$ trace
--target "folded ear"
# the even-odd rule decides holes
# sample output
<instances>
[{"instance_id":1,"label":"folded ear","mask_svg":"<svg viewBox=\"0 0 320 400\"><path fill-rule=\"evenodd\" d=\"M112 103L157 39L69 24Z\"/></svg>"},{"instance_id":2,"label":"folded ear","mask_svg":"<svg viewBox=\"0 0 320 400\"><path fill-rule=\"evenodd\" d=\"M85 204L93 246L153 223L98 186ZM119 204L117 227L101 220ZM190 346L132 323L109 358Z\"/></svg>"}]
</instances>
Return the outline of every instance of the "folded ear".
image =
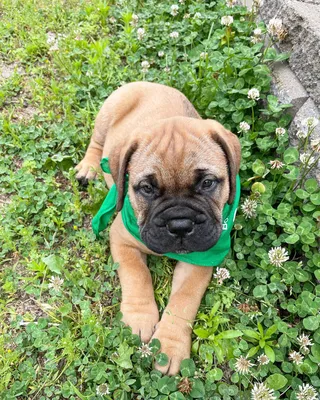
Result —
<instances>
[{"instance_id":1,"label":"folded ear","mask_svg":"<svg viewBox=\"0 0 320 400\"><path fill-rule=\"evenodd\" d=\"M231 204L233 203L236 191L236 177L239 172L241 159L241 149L240 142L237 136L228 130L224 128L221 124L216 121L212 120L207 120L210 126L210 133L213 140L221 147L225 154L227 159L229 174L229 196L228 203Z\"/></svg>"},{"instance_id":2,"label":"folded ear","mask_svg":"<svg viewBox=\"0 0 320 400\"><path fill-rule=\"evenodd\" d=\"M128 165L132 156L138 147L138 143L139 142L135 141L128 144L123 144L119 145L112 149L109 158L109 165L112 177L116 185L118 193L117 203L116 208L117 211L121 211L124 201L125 196L126 178L126 174L128 169Z\"/></svg>"}]
</instances>

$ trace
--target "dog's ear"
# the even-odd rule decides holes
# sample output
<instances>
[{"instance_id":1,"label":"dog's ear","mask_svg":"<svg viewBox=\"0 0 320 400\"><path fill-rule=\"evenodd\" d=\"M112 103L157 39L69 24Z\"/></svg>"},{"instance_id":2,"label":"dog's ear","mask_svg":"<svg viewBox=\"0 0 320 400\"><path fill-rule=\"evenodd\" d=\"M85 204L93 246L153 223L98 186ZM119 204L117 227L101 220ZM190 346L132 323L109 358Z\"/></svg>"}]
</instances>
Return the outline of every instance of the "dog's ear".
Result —
<instances>
[{"instance_id":1,"label":"dog's ear","mask_svg":"<svg viewBox=\"0 0 320 400\"><path fill-rule=\"evenodd\" d=\"M213 140L221 147L225 154L227 159L229 176L229 196L228 203L231 204L233 203L236 191L236 177L239 172L241 159L241 149L240 142L237 136L228 130L224 128L221 124L216 121L212 120L206 120L209 122L210 128L209 127L210 134Z\"/></svg>"},{"instance_id":2,"label":"dog's ear","mask_svg":"<svg viewBox=\"0 0 320 400\"><path fill-rule=\"evenodd\" d=\"M121 211L124 202L126 185L126 174L128 169L128 165L132 156L138 147L138 141L131 142L133 143L119 145L112 149L109 158L109 165L112 177L116 185L118 193L117 203L116 208L117 211Z\"/></svg>"}]
</instances>

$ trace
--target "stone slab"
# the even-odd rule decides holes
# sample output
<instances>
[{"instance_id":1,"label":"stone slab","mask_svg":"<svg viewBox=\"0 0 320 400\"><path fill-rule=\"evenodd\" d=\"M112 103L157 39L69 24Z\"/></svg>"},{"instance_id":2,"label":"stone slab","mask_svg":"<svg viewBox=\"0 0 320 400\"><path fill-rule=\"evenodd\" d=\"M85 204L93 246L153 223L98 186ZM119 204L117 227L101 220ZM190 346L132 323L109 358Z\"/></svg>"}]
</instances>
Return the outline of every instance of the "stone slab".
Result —
<instances>
[{"instance_id":1,"label":"stone slab","mask_svg":"<svg viewBox=\"0 0 320 400\"><path fill-rule=\"evenodd\" d=\"M287 37L278 45L281 51L287 51L291 53L289 61L290 67L319 108L320 106L320 5L317 0L309 0L312 2L293 0L264 0L261 5L260 12L262 18L267 25L269 20L274 17L282 19L284 25L288 32Z\"/></svg>"},{"instance_id":2,"label":"stone slab","mask_svg":"<svg viewBox=\"0 0 320 400\"><path fill-rule=\"evenodd\" d=\"M308 94L300 82L290 68L287 63L283 62L278 62L273 65L272 70L273 79L272 82L272 91L279 99L282 104L292 103L292 108L288 109L287 111L293 118L299 110L308 99Z\"/></svg>"},{"instance_id":3,"label":"stone slab","mask_svg":"<svg viewBox=\"0 0 320 400\"><path fill-rule=\"evenodd\" d=\"M289 133L290 133L295 136L298 130L300 130L302 125L302 121L307 118L312 117L314 117L320 120L320 112L319 110L311 98L309 98L298 111L290 126ZM320 122L316 127L313 133L313 138L320 138Z\"/></svg>"},{"instance_id":4,"label":"stone slab","mask_svg":"<svg viewBox=\"0 0 320 400\"><path fill-rule=\"evenodd\" d=\"M290 126L289 131L290 143L294 146L298 146L299 141L296 135L299 130L301 130L303 120L310 117L314 117L320 120L320 114L319 110L310 97L303 105L300 109L296 114ZM311 175L317 179L320 185L320 161L317 166L311 171ZM316 139L320 138L320 122L314 130L311 136L311 139ZM317 156L317 154L314 155Z\"/></svg>"},{"instance_id":5,"label":"stone slab","mask_svg":"<svg viewBox=\"0 0 320 400\"><path fill-rule=\"evenodd\" d=\"M316 4L320 5L320 0L299 0L302 2L312 4Z\"/></svg>"}]
</instances>

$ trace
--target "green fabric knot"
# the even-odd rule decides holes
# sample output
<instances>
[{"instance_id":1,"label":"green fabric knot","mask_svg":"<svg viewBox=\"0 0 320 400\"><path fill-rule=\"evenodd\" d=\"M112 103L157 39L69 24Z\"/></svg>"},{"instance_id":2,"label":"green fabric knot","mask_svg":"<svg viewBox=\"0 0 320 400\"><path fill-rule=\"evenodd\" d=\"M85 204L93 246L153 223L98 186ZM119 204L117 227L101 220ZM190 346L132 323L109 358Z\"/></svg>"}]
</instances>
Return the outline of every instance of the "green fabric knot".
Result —
<instances>
[{"instance_id":1,"label":"green fabric knot","mask_svg":"<svg viewBox=\"0 0 320 400\"><path fill-rule=\"evenodd\" d=\"M166 253L165 256L179 261L183 261L195 265L212 267L220 265L229 252L231 244L231 232L240 198L240 178L237 174L236 183L236 193L234 201L231 205L225 204L222 215L222 220L223 230L217 243L212 247L206 251L202 252L193 252L186 254ZM99 233L106 228L113 214L115 213L118 194L115 183L110 189L99 210L92 220L92 228L98 239ZM128 194L126 194L123 207L121 211L122 220L128 232L139 241L143 243L140 236L139 226L129 199ZM108 158L103 158L100 163L102 170L106 173L110 173Z\"/></svg>"}]
</instances>

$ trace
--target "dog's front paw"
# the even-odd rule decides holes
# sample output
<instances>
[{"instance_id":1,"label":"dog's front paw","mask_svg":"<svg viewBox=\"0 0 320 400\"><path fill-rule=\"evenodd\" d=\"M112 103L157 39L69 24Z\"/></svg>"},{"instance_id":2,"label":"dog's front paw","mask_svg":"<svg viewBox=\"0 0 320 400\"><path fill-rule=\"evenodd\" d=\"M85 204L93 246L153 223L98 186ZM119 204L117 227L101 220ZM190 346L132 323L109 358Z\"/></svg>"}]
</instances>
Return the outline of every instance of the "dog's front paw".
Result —
<instances>
[{"instance_id":1,"label":"dog's front paw","mask_svg":"<svg viewBox=\"0 0 320 400\"><path fill-rule=\"evenodd\" d=\"M75 168L76 172L77 170L76 178L79 182L85 185L87 184L89 180L93 180L96 176L99 171L100 171L100 167L99 160L95 160L91 161L87 160L84 158Z\"/></svg>"},{"instance_id":2,"label":"dog's front paw","mask_svg":"<svg viewBox=\"0 0 320 400\"><path fill-rule=\"evenodd\" d=\"M157 326L155 334L153 335L152 339L159 339L161 346L161 352L166 354L170 360L166 366L155 365L155 368L164 374L173 375L179 373L181 361L185 359L190 357L191 339L191 330L187 329L182 330L181 328L177 326L175 327L166 325L164 322L160 322Z\"/></svg>"},{"instance_id":3,"label":"dog's front paw","mask_svg":"<svg viewBox=\"0 0 320 400\"><path fill-rule=\"evenodd\" d=\"M127 325L132 328L132 333L140 336L142 342L147 343L149 342L155 330L155 327L159 320L159 314L157 306L155 302L150 301L146 304L139 304L121 303L121 311L123 315L122 321Z\"/></svg>"}]
</instances>

